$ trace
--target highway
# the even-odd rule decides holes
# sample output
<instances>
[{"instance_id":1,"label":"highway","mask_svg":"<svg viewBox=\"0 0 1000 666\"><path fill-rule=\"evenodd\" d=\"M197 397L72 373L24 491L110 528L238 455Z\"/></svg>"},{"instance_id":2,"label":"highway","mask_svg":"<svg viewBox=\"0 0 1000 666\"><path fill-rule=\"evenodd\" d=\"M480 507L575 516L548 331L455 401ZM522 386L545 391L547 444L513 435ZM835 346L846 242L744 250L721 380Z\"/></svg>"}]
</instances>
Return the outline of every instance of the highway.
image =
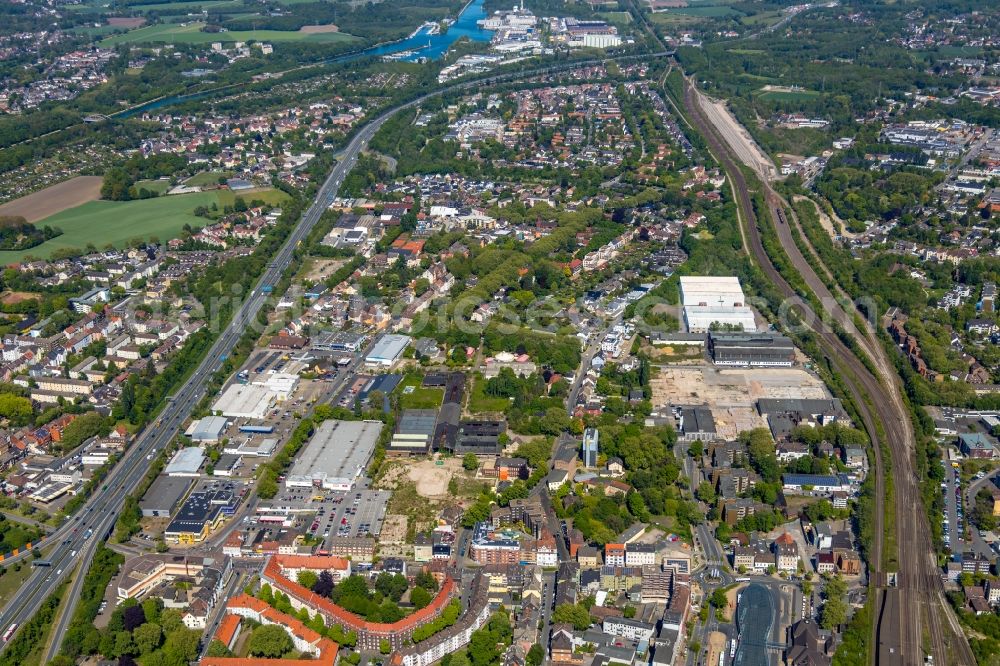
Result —
<instances>
[{"instance_id":1,"label":"highway","mask_svg":"<svg viewBox=\"0 0 1000 666\"><path fill-rule=\"evenodd\" d=\"M438 95L536 76L553 74L608 61L624 61L673 55L671 51L650 54L631 54L498 74L431 91L410 101L388 109L360 128L340 154L340 159L317 192L313 204L309 207L234 316L232 322L220 335L198 367L170 400L155 423L145 429L78 513L36 546L48 550L47 557L52 567L40 567L28 578L15 595L0 611L0 629L16 624L18 629L34 615L51 592L68 577L77 563L83 564L68 591L68 598L52 636L49 658L56 654L75 611L85 576L98 544L110 535L125 499L140 483L153 456L169 443L203 395L208 381L220 367L269 298L263 287L276 284L290 264L297 246L305 239L336 196L341 184L355 164L360 153L382 125L397 113ZM4 565L30 557L26 552L4 561Z\"/></svg>"},{"instance_id":2,"label":"highway","mask_svg":"<svg viewBox=\"0 0 1000 666\"><path fill-rule=\"evenodd\" d=\"M92 559L98 543L103 542L113 529L119 510L126 498L141 481L148 468L148 456L159 451L168 444L202 396L208 381L231 352L249 324L253 322L269 296L262 287L274 285L291 262L296 247L310 232L335 196L341 183L354 165L360 152L378 129L398 108L378 117L358 132L342 153L343 159L335 166L317 194L315 202L306 212L258 281L256 287L241 305L232 322L218 338L199 366L168 403L157 422L146 429L109 474L101 488L96 491L77 515L54 532L41 546L56 544L46 558L53 563L50 568L39 567L0 613L0 625L7 627L14 623L20 627L34 615L50 592L69 575L76 562L83 562L85 571ZM69 588L69 598L54 632L49 658L57 652L74 613L85 576L77 575Z\"/></svg>"}]
</instances>

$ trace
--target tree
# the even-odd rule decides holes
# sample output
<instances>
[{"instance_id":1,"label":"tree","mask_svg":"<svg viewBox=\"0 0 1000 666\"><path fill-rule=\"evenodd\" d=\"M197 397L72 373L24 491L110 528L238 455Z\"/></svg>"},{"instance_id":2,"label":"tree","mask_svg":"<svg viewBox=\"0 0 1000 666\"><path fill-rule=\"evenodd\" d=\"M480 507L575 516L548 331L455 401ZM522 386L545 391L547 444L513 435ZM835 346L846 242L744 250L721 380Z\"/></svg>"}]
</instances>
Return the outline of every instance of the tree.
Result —
<instances>
[{"instance_id":1,"label":"tree","mask_svg":"<svg viewBox=\"0 0 1000 666\"><path fill-rule=\"evenodd\" d=\"M728 598L725 590L721 588L717 588L712 593L710 597L710 602L713 607L721 609L728 607Z\"/></svg>"},{"instance_id":2,"label":"tree","mask_svg":"<svg viewBox=\"0 0 1000 666\"><path fill-rule=\"evenodd\" d=\"M551 407L546 410L544 415L539 419L539 426L544 434L557 435L569 428L570 422L570 418L565 409L560 407Z\"/></svg>"},{"instance_id":3,"label":"tree","mask_svg":"<svg viewBox=\"0 0 1000 666\"><path fill-rule=\"evenodd\" d=\"M526 666L540 666L544 660L545 654L544 648L540 644L535 643L530 648L526 656Z\"/></svg>"},{"instance_id":4,"label":"tree","mask_svg":"<svg viewBox=\"0 0 1000 666\"><path fill-rule=\"evenodd\" d=\"M161 651L165 662L171 666L183 666L197 657L201 635L201 631L182 628L168 633ZM165 610L164 617L168 614Z\"/></svg>"},{"instance_id":5,"label":"tree","mask_svg":"<svg viewBox=\"0 0 1000 666\"><path fill-rule=\"evenodd\" d=\"M384 571L376 578L375 589L383 595L395 601L399 600L407 590L408 584L406 578L399 574L390 574Z\"/></svg>"},{"instance_id":6,"label":"tree","mask_svg":"<svg viewBox=\"0 0 1000 666\"><path fill-rule=\"evenodd\" d=\"M30 400L26 398L10 393L0 393L0 417L6 418L14 425L19 426L28 424L30 422L33 412Z\"/></svg>"},{"instance_id":7,"label":"tree","mask_svg":"<svg viewBox=\"0 0 1000 666\"><path fill-rule=\"evenodd\" d=\"M119 631L114 634L112 646L112 654L108 656L119 657L123 655L131 654L135 651L135 646L133 642L132 634L127 631Z\"/></svg>"},{"instance_id":8,"label":"tree","mask_svg":"<svg viewBox=\"0 0 1000 666\"><path fill-rule=\"evenodd\" d=\"M331 572L324 570L320 572L320 573L315 584L311 587L312 591L324 597L330 597L335 587Z\"/></svg>"},{"instance_id":9,"label":"tree","mask_svg":"<svg viewBox=\"0 0 1000 666\"><path fill-rule=\"evenodd\" d=\"M304 587L312 589L318 580L318 576L314 571L305 569L298 573L296 578L298 583Z\"/></svg>"},{"instance_id":10,"label":"tree","mask_svg":"<svg viewBox=\"0 0 1000 666\"><path fill-rule=\"evenodd\" d=\"M97 412L91 412L78 417L65 427L60 445L64 451L74 448L94 435L105 434L110 430L110 422Z\"/></svg>"},{"instance_id":11,"label":"tree","mask_svg":"<svg viewBox=\"0 0 1000 666\"><path fill-rule=\"evenodd\" d=\"M157 597L149 597L141 603L143 609L146 622L159 623L160 617L163 610L163 600Z\"/></svg>"},{"instance_id":12,"label":"tree","mask_svg":"<svg viewBox=\"0 0 1000 666\"><path fill-rule=\"evenodd\" d=\"M137 649L140 655L146 655L158 648L162 639L162 630L159 624L153 623L146 623L135 629L133 633L133 638Z\"/></svg>"},{"instance_id":13,"label":"tree","mask_svg":"<svg viewBox=\"0 0 1000 666\"><path fill-rule=\"evenodd\" d=\"M835 576L828 581L824 588L824 594L825 600L820 615L820 627L831 631L847 621L849 609L847 602L847 586L841 577Z\"/></svg>"},{"instance_id":14,"label":"tree","mask_svg":"<svg viewBox=\"0 0 1000 666\"><path fill-rule=\"evenodd\" d=\"M206 654L209 657L230 657L234 656L231 650L227 646L217 639L213 639L208 646Z\"/></svg>"},{"instance_id":15,"label":"tree","mask_svg":"<svg viewBox=\"0 0 1000 666\"><path fill-rule=\"evenodd\" d=\"M256 657L279 658L292 650L293 644L291 639L285 629L277 625L261 625L253 630L248 643L249 653Z\"/></svg>"},{"instance_id":16,"label":"tree","mask_svg":"<svg viewBox=\"0 0 1000 666\"><path fill-rule=\"evenodd\" d=\"M699 485L696 491L696 496L699 500L708 504L712 504L715 500L716 495L714 487L712 485L709 481L702 481Z\"/></svg>"},{"instance_id":17,"label":"tree","mask_svg":"<svg viewBox=\"0 0 1000 666\"><path fill-rule=\"evenodd\" d=\"M386 639L381 639L379 643L379 649L381 654L389 654L391 650L391 646L390 642Z\"/></svg>"},{"instance_id":18,"label":"tree","mask_svg":"<svg viewBox=\"0 0 1000 666\"><path fill-rule=\"evenodd\" d=\"M463 456L462 464L464 469L468 471L475 471L479 467L478 459L474 453L468 453Z\"/></svg>"},{"instance_id":19,"label":"tree","mask_svg":"<svg viewBox=\"0 0 1000 666\"><path fill-rule=\"evenodd\" d=\"M438 589L438 585L437 581L429 571L423 570L415 576L415 585L421 587L430 592L436 592Z\"/></svg>"},{"instance_id":20,"label":"tree","mask_svg":"<svg viewBox=\"0 0 1000 666\"><path fill-rule=\"evenodd\" d=\"M432 599L431 593L421 587L414 587L410 594L410 601L414 606L415 608L420 609L426 607Z\"/></svg>"},{"instance_id":21,"label":"tree","mask_svg":"<svg viewBox=\"0 0 1000 666\"><path fill-rule=\"evenodd\" d=\"M774 482L779 480L781 471L775 453L775 446L769 431L765 428L759 428L740 433L740 441L747 445L751 466L768 482Z\"/></svg>"},{"instance_id":22,"label":"tree","mask_svg":"<svg viewBox=\"0 0 1000 666\"><path fill-rule=\"evenodd\" d=\"M175 609L166 609L161 613L160 623L165 634L170 635L184 627L182 617L179 610Z\"/></svg>"},{"instance_id":23,"label":"tree","mask_svg":"<svg viewBox=\"0 0 1000 666\"><path fill-rule=\"evenodd\" d=\"M579 631L586 630L591 624L591 615L582 605L565 603L557 606L552 615L552 621L555 623L565 623L572 624L574 628Z\"/></svg>"},{"instance_id":24,"label":"tree","mask_svg":"<svg viewBox=\"0 0 1000 666\"><path fill-rule=\"evenodd\" d=\"M146 620L145 614L142 606L138 605L134 605L125 609L123 615L123 623L125 631L132 631L144 624Z\"/></svg>"}]
</instances>

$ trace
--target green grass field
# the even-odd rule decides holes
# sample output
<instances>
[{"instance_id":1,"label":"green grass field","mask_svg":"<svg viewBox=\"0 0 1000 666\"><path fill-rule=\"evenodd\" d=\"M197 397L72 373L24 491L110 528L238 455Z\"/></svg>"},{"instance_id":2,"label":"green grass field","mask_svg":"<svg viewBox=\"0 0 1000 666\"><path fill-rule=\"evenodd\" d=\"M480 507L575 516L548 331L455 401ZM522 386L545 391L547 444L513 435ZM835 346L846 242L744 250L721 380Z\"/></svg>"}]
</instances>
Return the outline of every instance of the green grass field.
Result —
<instances>
[{"instance_id":1,"label":"green grass field","mask_svg":"<svg viewBox=\"0 0 1000 666\"><path fill-rule=\"evenodd\" d=\"M32 567L29 562L24 562L21 566L19 571L15 571L15 566L12 565L6 568L6 572L0 578L0 603L6 603L10 598L17 591L32 572Z\"/></svg>"},{"instance_id":2,"label":"green grass field","mask_svg":"<svg viewBox=\"0 0 1000 666\"><path fill-rule=\"evenodd\" d=\"M763 11L756 14L746 16L740 21L745 25L749 26L764 27L771 25L780 21L783 16L782 12L776 10L771 11Z\"/></svg>"},{"instance_id":3,"label":"green grass field","mask_svg":"<svg viewBox=\"0 0 1000 666\"><path fill-rule=\"evenodd\" d=\"M401 383L399 389L399 404L401 409L436 409L440 407L443 401L444 391L440 388L434 388L422 387L422 378L416 375L407 375ZM406 393L409 387L413 388L412 392Z\"/></svg>"},{"instance_id":4,"label":"green grass field","mask_svg":"<svg viewBox=\"0 0 1000 666\"><path fill-rule=\"evenodd\" d=\"M199 173L184 181L184 185L205 187L218 185L218 179L221 177L230 178L235 174L230 171L210 171Z\"/></svg>"},{"instance_id":5,"label":"green grass field","mask_svg":"<svg viewBox=\"0 0 1000 666\"><path fill-rule=\"evenodd\" d=\"M269 42L295 41L329 43L352 41L359 39L354 36L339 32L327 33L306 33L298 31L259 30L253 31L235 31L216 33L202 32L203 23L195 22L184 25L171 23L150 25L105 38L101 43L106 46L113 46L121 44L160 42L182 44L198 44L216 42L256 41Z\"/></svg>"},{"instance_id":6,"label":"green grass field","mask_svg":"<svg viewBox=\"0 0 1000 666\"><path fill-rule=\"evenodd\" d=\"M780 102L793 102L810 100L822 95L819 92L806 90L784 91L775 91L762 91L757 93L758 99L763 99Z\"/></svg>"},{"instance_id":7,"label":"green grass field","mask_svg":"<svg viewBox=\"0 0 1000 666\"><path fill-rule=\"evenodd\" d=\"M147 190L156 192L161 195L165 194L170 187L170 183L169 180L162 180L159 179L155 180L143 180L137 181L135 185L137 189L145 188Z\"/></svg>"},{"instance_id":8,"label":"green grass field","mask_svg":"<svg viewBox=\"0 0 1000 666\"><path fill-rule=\"evenodd\" d=\"M703 6L691 6L683 8L671 9L666 13L671 13L702 18L714 18L732 16L742 16L744 13L730 6L722 5L705 5Z\"/></svg>"},{"instance_id":9,"label":"green grass field","mask_svg":"<svg viewBox=\"0 0 1000 666\"><path fill-rule=\"evenodd\" d=\"M154 11L172 11L176 10L182 12L192 9L199 8L219 10L229 8L242 10L245 6L237 0L207 0L203 1L195 0L183 0L175 2L153 2L145 4L130 6L128 10L141 12Z\"/></svg>"},{"instance_id":10,"label":"green grass field","mask_svg":"<svg viewBox=\"0 0 1000 666\"><path fill-rule=\"evenodd\" d=\"M484 390L486 385L486 380L477 375L473 381L469 399L468 408L469 412L473 413L496 412L502 412L509 406L510 402L508 399L495 397L485 394Z\"/></svg>"},{"instance_id":11,"label":"green grass field","mask_svg":"<svg viewBox=\"0 0 1000 666\"><path fill-rule=\"evenodd\" d=\"M598 14L608 22L623 25L628 24L632 22L632 17L630 13L622 11L615 11L611 12L602 12Z\"/></svg>"},{"instance_id":12,"label":"green grass field","mask_svg":"<svg viewBox=\"0 0 1000 666\"><path fill-rule=\"evenodd\" d=\"M93 201L58 213L38 222L39 225L57 226L63 230L64 234L28 250L0 252L0 264L5 265L23 260L25 256L47 257L54 251L65 248L84 248L89 243L99 248L109 244L121 247L137 237L146 240L154 236L164 241L177 236L185 224L204 227L206 219L192 215L195 208L216 203L221 207L232 204L237 196L242 196L246 202L257 199L276 205L288 198L285 193L271 189L236 193L226 190L170 196L125 202Z\"/></svg>"}]
</instances>

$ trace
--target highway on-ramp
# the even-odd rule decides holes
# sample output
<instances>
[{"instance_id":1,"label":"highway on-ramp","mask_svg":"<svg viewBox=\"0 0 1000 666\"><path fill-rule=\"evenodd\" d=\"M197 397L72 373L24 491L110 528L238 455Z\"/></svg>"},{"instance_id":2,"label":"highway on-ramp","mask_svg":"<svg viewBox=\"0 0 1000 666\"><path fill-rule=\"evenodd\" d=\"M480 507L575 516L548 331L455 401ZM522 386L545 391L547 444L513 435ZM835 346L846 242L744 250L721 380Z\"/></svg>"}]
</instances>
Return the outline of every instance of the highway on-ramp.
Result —
<instances>
[{"instance_id":1,"label":"highway on-ramp","mask_svg":"<svg viewBox=\"0 0 1000 666\"><path fill-rule=\"evenodd\" d=\"M360 153L383 124L400 111L413 107L437 95L535 76L551 74L608 61L622 61L673 55L665 52L621 55L597 60L568 62L557 65L502 73L432 91L385 111L359 129L340 154L340 159L316 194L315 199L272 260L252 291L196 369L181 388L174 394L155 423L146 428L79 512L37 546L46 549L50 567L37 567L11 600L0 609L0 630L16 625L19 630L40 608L48 596L79 566L79 574L73 579L60 617L51 637L49 657L57 653L73 616L85 578L98 543L104 542L111 533L125 499L140 483L153 456L169 443L203 395L209 379L218 370L270 296L263 287L276 284L291 262L296 248L308 235L337 195L340 186L355 164ZM21 553L14 559L23 561L29 553Z\"/></svg>"},{"instance_id":2,"label":"highway on-ramp","mask_svg":"<svg viewBox=\"0 0 1000 666\"><path fill-rule=\"evenodd\" d=\"M143 432L76 516L57 530L41 545L54 544L46 559L51 563L51 567L38 567L0 613L0 626L23 625L37 612L46 598L79 562L83 565L82 573L74 578L68 593L68 599L53 636L51 653L56 652L69 625L89 566L98 543L105 541L115 525L120 507L141 481L148 469L150 457L168 444L202 396L207 383L233 349L268 298L262 287L274 285L291 262L296 247L310 232L335 196L341 183L354 165L361 150L392 113L386 112L361 129L343 151L342 160L335 166L317 194L316 199L269 264L249 298L242 303L231 324L220 335L199 366L167 404L159 419Z\"/></svg>"}]
</instances>

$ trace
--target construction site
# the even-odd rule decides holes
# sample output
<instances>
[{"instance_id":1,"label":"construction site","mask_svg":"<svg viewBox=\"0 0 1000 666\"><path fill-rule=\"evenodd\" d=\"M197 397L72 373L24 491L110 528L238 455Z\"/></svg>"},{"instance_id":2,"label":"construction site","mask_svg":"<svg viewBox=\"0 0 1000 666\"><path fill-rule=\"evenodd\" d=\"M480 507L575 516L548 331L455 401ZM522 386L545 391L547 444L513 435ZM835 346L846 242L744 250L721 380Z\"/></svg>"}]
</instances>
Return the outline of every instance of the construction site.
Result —
<instances>
[{"instance_id":1,"label":"construction site","mask_svg":"<svg viewBox=\"0 0 1000 666\"><path fill-rule=\"evenodd\" d=\"M740 431L767 426L767 422L758 412L756 405L759 399L773 398L824 399L832 397L819 377L801 368L720 368L708 366L658 366L651 381L652 401L655 409L666 405L703 404L711 411L719 437L734 440Z\"/></svg>"}]
</instances>

